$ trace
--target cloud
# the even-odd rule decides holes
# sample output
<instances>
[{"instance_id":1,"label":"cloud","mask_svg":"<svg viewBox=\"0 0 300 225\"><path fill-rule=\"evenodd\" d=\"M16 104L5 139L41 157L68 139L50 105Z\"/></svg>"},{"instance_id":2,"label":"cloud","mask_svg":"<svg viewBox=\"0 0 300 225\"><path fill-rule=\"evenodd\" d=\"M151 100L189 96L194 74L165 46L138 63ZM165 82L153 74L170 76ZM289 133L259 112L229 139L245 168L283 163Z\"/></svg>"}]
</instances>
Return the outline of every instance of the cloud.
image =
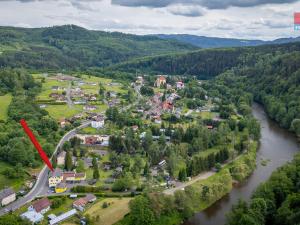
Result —
<instances>
[{"instance_id":1,"label":"cloud","mask_svg":"<svg viewBox=\"0 0 300 225\"><path fill-rule=\"evenodd\" d=\"M251 7L260 5L271 4L280 4L297 2L299 0L111 0L112 4L131 7L142 7L142 6L146 7L159 8L168 6L174 4L193 4L198 5L204 7L208 9L225 9L233 6L238 7Z\"/></svg>"},{"instance_id":2,"label":"cloud","mask_svg":"<svg viewBox=\"0 0 300 225\"><path fill-rule=\"evenodd\" d=\"M205 13L203 9L203 8L200 7L195 5L191 5L175 4L176 5L172 5L168 7L167 6L167 11L172 14L175 15L190 17L199 17L204 15Z\"/></svg>"}]
</instances>

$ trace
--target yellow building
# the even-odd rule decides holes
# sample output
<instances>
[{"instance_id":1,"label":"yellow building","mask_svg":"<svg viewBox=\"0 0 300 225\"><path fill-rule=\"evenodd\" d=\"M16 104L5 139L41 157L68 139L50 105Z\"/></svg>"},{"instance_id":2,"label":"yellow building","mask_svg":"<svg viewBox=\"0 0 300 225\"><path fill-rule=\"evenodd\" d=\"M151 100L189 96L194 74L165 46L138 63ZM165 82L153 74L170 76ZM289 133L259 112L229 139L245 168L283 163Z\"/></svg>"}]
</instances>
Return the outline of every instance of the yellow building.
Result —
<instances>
[{"instance_id":1,"label":"yellow building","mask_svg":"<svg viewBox=\"0 0 300 225\"><path fill-rule=\"evenodd\" d=\"M58 184L62 182L63 178L63 174L61 170L60 169L56 169L52 172L51 172L49 177L48 180L49 187L56 187L57 185Z\"/></svg>"},{"instance_id":2,"label":"yellow building","mask_svg":"<svg viewBox=\"0 0 300 225\"><path fill-rule=\"evenodd\" d=\"M67 184L64 182L62 182L58 184L57 185L55 188L55 192L58 193L62 193L66 191L67 189Z\"/></svg>"},{"instance_id":3,"label":"yellow building","mask_svg":"<svg viewBox=\"0 0 300 225\"><path fill-rule=\"evenodd\" d=\"M56 190L57 186L60 190L59 184L67 182L77 182L84 181L86 178L86 174L84 173L77 173L73 171L67 172L62 172L62 170L57 168L52 172L49 175L48 181L49 187L55 187L55 191ZM62 190L63 193L66 190ZM58 194L59 192L56 191Z\"/></svg>"}]
</instances>

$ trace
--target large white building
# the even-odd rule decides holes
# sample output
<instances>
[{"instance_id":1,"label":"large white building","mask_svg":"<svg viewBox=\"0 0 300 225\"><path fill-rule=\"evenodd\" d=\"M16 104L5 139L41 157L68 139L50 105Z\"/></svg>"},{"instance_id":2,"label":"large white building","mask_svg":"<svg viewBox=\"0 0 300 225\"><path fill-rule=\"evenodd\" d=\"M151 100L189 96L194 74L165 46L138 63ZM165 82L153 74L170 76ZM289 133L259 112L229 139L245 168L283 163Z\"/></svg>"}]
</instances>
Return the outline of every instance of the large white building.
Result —
<instances>
[{"instance_id":1,"label":"large white building","mask_svg":"<svg viewBox=\"0 0 300 225\"><path fill-rule=\"evenodd\" d=\"M14 191L10 188L5 188L7 189L3 189L0 193L0 201L2 206L8 205L10 203L16 200L16 195Z\"/></svg>"},{"instance_id":2,"label":"large white building","mask_svg":"<svg viewBox=\"0 0 300 225\"><path fill-rule=\"evenodd\" d=\"M94 128L99 129L97 128L102 128L104 126L105 122L105 121L103 116L97 116L97 118L93 119L91 123L91 126Z\"/></svg>"}]
</instances>

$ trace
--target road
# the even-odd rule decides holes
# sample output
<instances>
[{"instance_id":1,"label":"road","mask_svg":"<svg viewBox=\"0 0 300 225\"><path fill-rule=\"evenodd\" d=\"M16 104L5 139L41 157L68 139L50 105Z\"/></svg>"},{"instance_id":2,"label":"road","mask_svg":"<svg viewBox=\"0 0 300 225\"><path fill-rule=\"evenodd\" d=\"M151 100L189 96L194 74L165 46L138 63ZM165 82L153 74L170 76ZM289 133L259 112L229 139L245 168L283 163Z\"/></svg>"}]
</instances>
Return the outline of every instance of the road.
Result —
<instances>
[{"instance_id":1,"label":"road","mask_svg":"<svg viewBox=\"0 0 300 225\"><path fill-rule=\"evenodd\" d=\"M66 91L66 95L67 103L69 107L69 108L73 108L73 103L71 99L71 83L69 83L69 84Z\"/></svg>"},{"instance_id":2,"label":"road","mask_svg":"<svg viewBox=\"0 0 300 225\"><path fill-rule=\"evenodd\" d=\"M187 182L183 183L180 185L176 187L164 190L163 193L169 195L173 195L175 191L179 190L183 190L186 187L193 184L198 181L201 180L207 179L209 177L215 174L215 172L209 171L205 172L204 172L198 175L191 180Z\"/></svg>"},{"instance_id":3,"label":"road","mask_svg":"<svg viewBox=\"0 0 300 225\"><path fill-rule=\"evenodd\" d=\"M30 192L25 195L25 196L20 198L14 202L7 206L3 208L1 208L0 212L0 216L5 214L9 212L10 211L14 211L29 202L30 202L36 198L36 197L44 194L47 193L48 187L47 183L49 170L47 166L44 166L40 173L39 174L35 184L34 185ZM55 155L60 147L62 147L63 143L71 138L75 135L77 130L89 126L91 122L89 121L85 121L78 127L70 131L63 136L57 145L53 154L51 158Z\"/></svg>"}]
</instances>

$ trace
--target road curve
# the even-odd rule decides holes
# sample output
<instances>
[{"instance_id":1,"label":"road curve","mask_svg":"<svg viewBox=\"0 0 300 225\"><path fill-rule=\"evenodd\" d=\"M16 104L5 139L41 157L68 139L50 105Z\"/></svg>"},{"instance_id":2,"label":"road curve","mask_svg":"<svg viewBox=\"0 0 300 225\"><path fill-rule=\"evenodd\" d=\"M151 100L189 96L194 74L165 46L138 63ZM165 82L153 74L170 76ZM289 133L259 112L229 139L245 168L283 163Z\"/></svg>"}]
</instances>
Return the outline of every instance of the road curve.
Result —
<instances>
[{"instance_id":1,"label":"road curve","mask_svg":"<svg viewBox=\"0 0 300 225\"><path fill-rule=\"evenodd\" d=\"M25 196L18 199L14 202L3 208L1 208L0 212L0 216L1 216L11 211L14 211L27 203L32 201L44 191L45 191L45 187L47 189L48 174L49 170L47 166L45 165L39 174L37 179L32 189ZM64 142L68 140L75 135L77 130L80 129L84 128L90 125L91 121L85 121L78 127L73 129L64 135L61 139L57 145L53 154L51 158L57 153L58 149L62 146Z\"/></svg>"}]
</instances>

